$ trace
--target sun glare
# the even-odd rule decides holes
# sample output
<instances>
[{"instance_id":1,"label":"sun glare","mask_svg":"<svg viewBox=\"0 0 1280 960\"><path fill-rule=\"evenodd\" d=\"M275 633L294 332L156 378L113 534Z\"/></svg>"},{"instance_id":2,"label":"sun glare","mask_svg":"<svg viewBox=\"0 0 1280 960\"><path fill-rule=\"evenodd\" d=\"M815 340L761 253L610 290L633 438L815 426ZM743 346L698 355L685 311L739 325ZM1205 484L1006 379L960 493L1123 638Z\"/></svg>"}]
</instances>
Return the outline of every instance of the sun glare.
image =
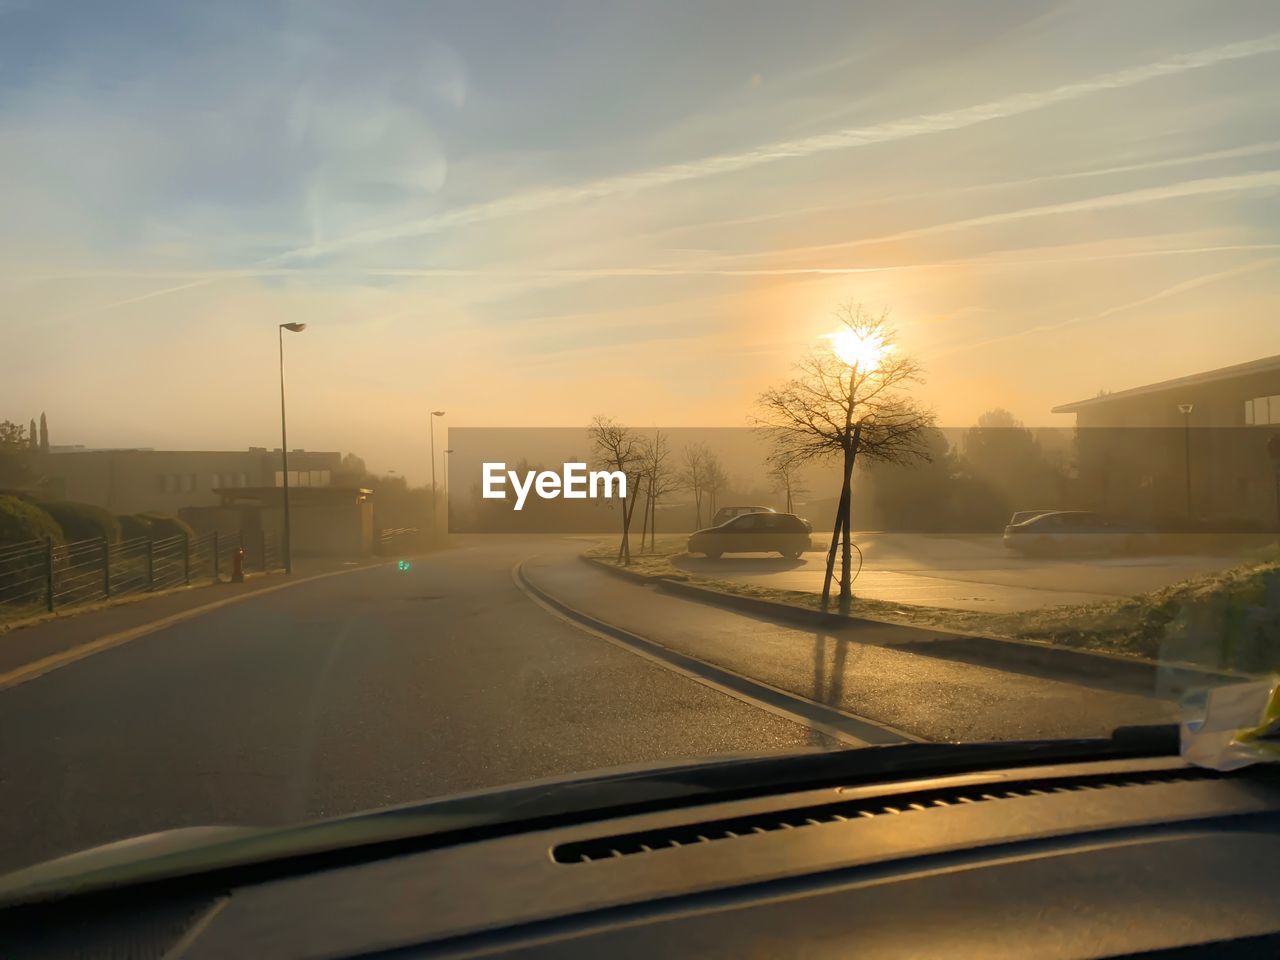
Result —
<instances>
[{"instance_id":1,"label":"sun glare","mask_svg":"<svg viewBox=\"0 0 1280 960\"><path fill-rule=\"evenodd\" d=\"M866 370L876 368L890 348L877 336L861 336L851 330L845 329L830 335L834 352L842 361L850 366Z\"/></svg>"}]
</instances>

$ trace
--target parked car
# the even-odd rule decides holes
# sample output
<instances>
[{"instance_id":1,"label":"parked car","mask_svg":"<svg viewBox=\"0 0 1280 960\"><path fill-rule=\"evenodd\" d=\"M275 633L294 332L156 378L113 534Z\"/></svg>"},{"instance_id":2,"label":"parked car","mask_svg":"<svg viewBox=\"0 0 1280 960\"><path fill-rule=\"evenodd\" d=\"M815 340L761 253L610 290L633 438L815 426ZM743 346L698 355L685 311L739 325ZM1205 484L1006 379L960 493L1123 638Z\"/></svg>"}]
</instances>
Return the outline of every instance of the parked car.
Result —
<instances>
[{"instance_id":1,"label":"parked car","mask_svg":"<svg viewBox=\"0 0 1280 960\"><path fill-rule=\"evenodd\" d=\"M1101 553L1139 552L1155 547L1155 538L1152 533L1090 511L1050 511L1036 514L1020 522L1010 523L1004 530L1003 542L1006 547L1025 554L1052 555Z\"/></svg>"},{"instance_id":2,"label":"parked car","mask_svg":"<svg viewBox=\"0 0 1280 960\"><path fill-rule=\"evenodd\" d=\"M689 553L701 553L714 560L726 553L761 552L777 552L786 557L797 559L806 551L812 548L810 539L811 527L808 521L794 515L769 511L744 514L717 526L697 531L689 538Z\"/></svg>"},{"instance_id":3,"label":"parked car","mask_svg":"<svg viewBox=\"0 0 1280 960\"><path fill-rule=\"evenodd\" d=\"M776 513L773 508L765 506L729 506L718 509L712 520L710 526L715 527L720 525L735 517L755 513Z\"/></svg>"},{"instance_id":4,"label":"parked car","mask_svg":"<svg viewBox=\"0 0 1280 960\"><path fill-rule=\"evenodd\" d=\"M1039 510L1028 510L1016 511L1012 516L1008 525L1016 525L1031 519L1054 511L1044 509Z\"/></svg>"}]
</instances>

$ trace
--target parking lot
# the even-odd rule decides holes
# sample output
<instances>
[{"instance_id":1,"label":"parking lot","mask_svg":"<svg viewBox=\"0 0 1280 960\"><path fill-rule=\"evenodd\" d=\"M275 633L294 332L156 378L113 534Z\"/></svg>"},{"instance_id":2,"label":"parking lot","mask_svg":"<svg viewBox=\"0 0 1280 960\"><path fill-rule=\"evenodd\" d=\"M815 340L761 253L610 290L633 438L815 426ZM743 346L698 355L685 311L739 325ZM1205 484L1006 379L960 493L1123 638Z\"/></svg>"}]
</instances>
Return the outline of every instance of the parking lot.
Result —
<instances>
[{"instance_id":1,"label":"parking lot","mask_svg":"<svg viewBox=\"0 0 1280 960\"><path fill-rule=\"evenodd\" d=\"M1235 566L1249 557L1245 548L1201 552L1176 554L1027 557L1006 549L999 535L940 535L867 532L854 537L863 555L863 567L855 583L855 593L866 598L919 605L994 612L1007 612L1053 606L1096 602L1155 590L1191 577ZM674 557L673 564L697 575L747 582L780 589L819 592L822 585L824 552L808 552L798 561L760 554L727 555L714 561L702 556Z\"/></svg>"}]
</instances>

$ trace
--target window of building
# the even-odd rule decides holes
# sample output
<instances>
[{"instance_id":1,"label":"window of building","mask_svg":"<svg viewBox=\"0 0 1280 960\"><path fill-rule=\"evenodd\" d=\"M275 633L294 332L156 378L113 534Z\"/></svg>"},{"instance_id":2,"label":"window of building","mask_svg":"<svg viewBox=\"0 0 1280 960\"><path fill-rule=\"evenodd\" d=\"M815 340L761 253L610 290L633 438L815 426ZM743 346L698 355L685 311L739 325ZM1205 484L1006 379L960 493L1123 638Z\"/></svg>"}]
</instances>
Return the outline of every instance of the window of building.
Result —
<instances>
[{"instance_id":1,"label":"window of building","mask_svg":"<svg viewBox=\"0 0 1280 960\"><path fill-rule=\"evenodd\" d=\"M166 488L166 492L173 493L180 492L182 488L182 477L178 474L169 474L168 483Z\"/></svg>"},{"instance_id":2,"label":"window of building","mask_svg":"<svg viewBox=\"0 0 1280 960\"><path fill-rule=\"evenodd\" d=\"M195 473L187 473L184 478L184 483L183 492L192 492L196 490L197 484L197 477Z\"/></svg>"},{"instance_id":3,"label":"window of building","mask_svg":"<svg viewBox=\"0 0 1280 960\"><path fill-rule=\"evenodd\" d=\"M223 477L221 473L216 472L211 475L211 489L218 489L224 487Z\"/></svg>"},{"instance_id":4,"label":"window of building","mask_svg":"<svg viewBox=\"0 0 1280 960\"><path fill-rule=\"evenodd\" d=\"M1280 395L1265 396L1245 401L1245 409L1244 416L1246 425L1269 425L1280 424Z\"/></svg>"},{"instance_id":5,"label":"window of building","mask_svg":"<svg viewBox=\"0 0 1280 960\"><path fill-rule=\"evenodd\" d=\"M155 474L155 488L158 493L163 493L167 491L167 476L162 473Z\"/></svg>"}]
</instances>

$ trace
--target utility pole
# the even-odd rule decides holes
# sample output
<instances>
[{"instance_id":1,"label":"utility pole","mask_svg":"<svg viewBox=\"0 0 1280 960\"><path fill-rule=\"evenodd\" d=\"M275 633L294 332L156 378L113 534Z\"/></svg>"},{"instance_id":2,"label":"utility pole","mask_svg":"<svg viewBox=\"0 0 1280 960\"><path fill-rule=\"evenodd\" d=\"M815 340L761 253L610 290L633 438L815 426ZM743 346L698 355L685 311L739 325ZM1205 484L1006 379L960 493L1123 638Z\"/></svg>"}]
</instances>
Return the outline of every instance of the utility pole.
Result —
<instances>
[{"instance_id":1,"label":"utility pole","mask_svg":"<svg viewBox=\"0 0 1280 960\"><path fill-rule=\"evenodd\" d=\"M437 496L436 473L436 466L434 452L434 418L445 416L445 411L431 411L429 422L431 465L431 505L432 539L436 537L438 530L437 509L436 502Z\"/></svg>"},{"instance_id":2,"label":"utility pole","mask_svg":"<svg viewBox=\"0 0 1280 960\"><path fill-rule=\"evenodd\" d=\"M288 451L285 405L285 389L283 359L283 331L288 330L297 334L306 329L306 323L285 323L278 325L281 410L282 452L283 541L282 558L286 574L292 573L291 558L291 535L289 489Z\"/></svg>"},{"instance_id":3,"label":"utility pole","mask_svg":"<svg viewBox=\"0 0 1280 960\"><path fill-rule=\"evenodd\" d=\"M1185 486L1185 506L1187 519L1190 520L1192 516L1192 494L1190 448L1190 418L1194 405L1190 403L1179 403L1178 408L1184 417L1184 464Z\"/></svg>"}]
</instances>

